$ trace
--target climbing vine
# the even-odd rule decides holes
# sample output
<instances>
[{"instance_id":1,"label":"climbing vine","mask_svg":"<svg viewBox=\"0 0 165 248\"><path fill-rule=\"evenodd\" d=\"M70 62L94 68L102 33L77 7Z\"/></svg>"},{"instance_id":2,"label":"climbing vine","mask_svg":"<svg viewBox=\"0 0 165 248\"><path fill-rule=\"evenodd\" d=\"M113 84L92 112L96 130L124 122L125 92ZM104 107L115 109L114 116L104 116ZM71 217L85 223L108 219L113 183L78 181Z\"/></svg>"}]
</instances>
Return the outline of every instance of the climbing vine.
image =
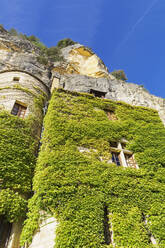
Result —
<instances>
[{"instance_id":1,"label":"climbing vine","mask_svg":"<svg viewBox=\"0 0 165 248\"><path fill-rule=\"evenodd\" d=\"M21 215L26 213L26 200L28 195L31 191L31 183L35 162L34 150L35 144L34 138L31 137L31 130L25 121L9 114L7 112L1 111L0 114L0 175L0 215L5 215L9 221L15 220ZM21 197L22 194L25 197Z\"/></svg>"},{"instance_id":2,"label":"climbing vine","mask_svg":"<svg viewBox=\"0 0 165 248\"><path fill-rule=\"evenodd\" d=\"M59 222L56 232L56 237L55 248L103 248L108 247L127 248L149 248L154 247L150 239L151 233L157 241L158 247L165 248L165 229L164 225L165 217L165 207L164 203L165 195L165 129L156 111L151 109L139 107L134 107L127 104L93 97L92 95L69 92L59 89L53 93L49 106L47 114L44 120L44 132L42 140L42 146L39 155L34 180L34 188L35 194L29 202L29 210L27 219L22 233L21 244L25 243L30 244L34 231L38 228L40 221L40 213L44 212L55 216ZM108 163L111 156L110 151L110 142L119 141L123 138L128 140L127 148L133 152L140 169L118 167L112 163ZM105 207L108 211L109 225L113 231L113 241L108 242L105 230ZM106 113L109 110L115 113L117 120L109 120ZM85 148L86 152L80 152L81 147Z\"/></svg>"},{"instance_id":3,"label":"climbing vine","mask_svg":"<svg viewBox=\"0 0 165 248\"><path fill-rule=\"evenodd\" d=\"M28 89L19 87L15 87L14 89L20 90L30 94L32 98L33 104L29 105L29 109L31 113L24 120L16 116L12 115L8 112L1 109L0 114L0 217L4 217L8 222L15 222L19 221L22 217L25 218L27 210L27 203L28 199L32 194L32 179L34 175L34 170L36 162L36 157L40 135L40 132L42 124L43 114L42 108L43 108L46 96L41 93L40 91L40 95L35 94Z\"/></svg>"}]
</instances>

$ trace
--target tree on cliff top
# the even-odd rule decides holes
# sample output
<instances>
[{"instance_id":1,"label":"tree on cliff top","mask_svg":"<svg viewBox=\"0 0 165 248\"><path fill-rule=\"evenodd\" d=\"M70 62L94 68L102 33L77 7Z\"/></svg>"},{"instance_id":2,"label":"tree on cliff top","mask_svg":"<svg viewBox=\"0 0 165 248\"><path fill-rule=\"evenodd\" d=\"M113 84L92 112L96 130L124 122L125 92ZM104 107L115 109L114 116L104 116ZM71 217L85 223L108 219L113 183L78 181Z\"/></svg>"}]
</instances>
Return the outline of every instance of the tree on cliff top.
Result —
<instances>
[{"instance_id":1,"label":"tree on cliff top","mask_svg":"<svg viewBox=\"0 0 165 248\"><path fill-rule=\"evenodd\" d=\"M129 80L128 79L124 71L122 70L116 70L112 72L111 71L111 75L112 75L117 79L125 81Z\"/></svg>"},{"instance_id":2,"label":"tree on cliff top","mask_svg":"<svg viewBox=\"0 0 165 248\"><path fill-rule=\"evenodd\" d=\"M57 43L57 47L62 48L64 48L68 46L76 44L77 43L72 40L73 39L68 38L64 38L66 39L61 40Z\"/></svg>"}]
</instances>

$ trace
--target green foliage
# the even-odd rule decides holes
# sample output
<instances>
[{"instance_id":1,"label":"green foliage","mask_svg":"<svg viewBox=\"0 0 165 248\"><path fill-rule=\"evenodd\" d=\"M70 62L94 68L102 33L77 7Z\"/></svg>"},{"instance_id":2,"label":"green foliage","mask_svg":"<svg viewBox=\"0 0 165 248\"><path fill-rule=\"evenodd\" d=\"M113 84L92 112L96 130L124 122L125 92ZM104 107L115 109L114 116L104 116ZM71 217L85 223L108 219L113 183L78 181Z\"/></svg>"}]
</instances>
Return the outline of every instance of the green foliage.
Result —
<instances>
[{"instance_id":1,"label":"green foliage","mask_svg":"<svg viewBox=\"0 0 165 248\"><path fill-rule=\"evenodd\" d=\"M16 36L20 38L25 40L29 38L24 34L20 33L22 32L17 32L17 30L13 28L12 27L9 31L8 29L8 33L12 36Z\"/></svg>"},{"instance_id":2,"label":"green foliage","mask_svg":"<svg viewBox=\"0 0 165 248\"><path fill-rule=\"evenodd\" d=\"M13 28L11 28L8 32L10 35L20 37L18 38L24 39L29 41L34 45L39 48L40 52L40 54L37 58L37 61L45 66L52 62L61 61L65 60L64 59L61 53L61 48L69 45L76 44L72 40L68 38L63 40L59 41L57 46L53 46L49 48L44 45L40 40L40 39L33 35L28 36L19 32L17 32L17 30Z\"/></svg>"},{"instance_id":3,"label":"green foliage","mask_svg":"<svg viewBox=\"0 0 165 248\"><path fill-rule=\"evenodd\" d=\"M44 43L41 42L39 38L38 38L33 35L29 36L26 36L26 39L30 41L32 43L37 47L40 49L42 55L43 53L44 55L44 51L45 52L47 48L44 44Z\"/></svg>"},{"instance_id":4,"label":"green foliage","mask_svg":"<svg viewBox=\"0 0 165 248\"><path fill-rule=\"evenodd\" d=\"M40 40L36 37L33 35L32 35L28 37L28 40L34 42L39 42Z\"/></svg>"},{"instance_id":5,"label":"green foliage","mask_svg":"<svg viewBox=\"0 0 165 248\"><path fill-rule=\"evenodd\" d=\"M11 34L13 36L17 36L18 34L17 30L13 28L12 28L8 31L10 35Z\"/></svg>"},{"instance_id":6,"label":"green foliage","mask_svg":"<svg viewBox=\"0 0 165 248\"><path fill-rule=\"evenodd\" d=\"M47 65L48 63L48 59L44 56L40 55L42 56L38 56L37 59L38 62L44 65Z\"/></svg>"},{"instance_id":7,"label":"green foliage","mask_svg":"<svg viewBox=\"0 0 165 248\"><path fill-rule=\"evenodd\" d=\"M0 216L5 216L5 217L9 222L13 222L18 220L22 217L25 217L25 214L27 210L27 201L21 197L18 192L14 192L14 191L8 188L0 190Z\"/></svg>"},{"instance_id":8,"label":"green foliage","mask_svg":"<svg viewBox=\"0 0 165 248\"><path fill-rule=\"evenodd\" d=\"M31 193L31 187L33 174L35 163L35 151L36 143L32 135L31 127L26 121L2 111L0 113L0 178L0 215L5 215L8 221L12 222L20 217L26 213L26 202L25 198Z\"/></svg>"},{"instance_id":9,"label":"green foliage","mask_svg":"<svg viewBox=\"0 0 165 248\"><path fill-rule=\"evenodd\" d=\"M63 57L62 57L60 49L58 47L52 46L54 47L47 48L45 52L50 61L55 62L55 61L59 61L63 60Z\"/></svg>"},{"instance_id":10,"label":"green foliage","mask_svg":"<svg viewBox=\"0 0 165 248\"><path fill-rule=\"evenodd\" d=\"M72 40L73 39L68 38L64 38L66 39L61 40L57 43L57 47L62 48L64 48L68 46L76 44L77 43Z\"/></svg>"},{"instance_id":11,"label":"green foliage","mask_svg":"<svg viewBox=\"0 0 165 248\"><path fill-rule=\"evenodd\" d=\"M125 76L125 72L122 70L116 70L110 73L115 77L115 78L120 80L127 81L128 80L126 74Z\"/></svg>"},{"instance_id":12,"label":"green foliage","mask_svg":"<svg viewBox=\"0 0 165 248\"><path fill-rule=\"evenodd\" d=\"M28 94L33 98L34 102L34 106L29 105L29 110L34 114L29 114L29 116L24 120L16 116L12 115L5 111L1 110L0 113L0 216L4 216L9 222L16 222L21 218L26 216L27 206L27 199L31 196L32 192L32 179L34 175L34 170L36 162L36 154L38 146L43 115L42 111L45 100L47 96L44 92L37 87L34 87L37 93L26 88L21 87L16 83L13 87L7 87L11 89L19 90Z\"/></svg>"},{"instance_id":13,"label":"green foliage","mask_svg":"<svg viewBox=\"0 0 165 248\"><path fill-rule=\"evenodd\" d=\"M37 37L36 39L31 40L33 44L39 48L40 50L40 56L37 57L38 62L43 64L45 65L49 64L49 62L63 61L64 60L62 55L61 52L60 48L55 46L48 48L41 42L40 42Z\"/></svg>"},{"instance_id":14,"label":"green foliage","mask_svg":"<svg viewBox=\"0 0 165 248\"><path fill-rule=\"evenodd\" d=\"M41 213L39 213L39 205L40 207L39 198L38 200L36 196L35 193L33 197L29 202L28 207L31 208L33 208L33 212L28 212L27 215L29 218L25 220L26 230L25 229L21 236L21 246L26 243L29 244L31 243L34 232L38 227L39 223L39 219L41 215Z\"/></svg>"},{"instance_id":15,"label":"green foliage","mask_svg":"<svg viewBox=\"0 0 165 248\"><path fill-rule=\"evenodd\" d=\"M165 232L164 227L165 209L164 205L165 193L165 129L156 111L147 108L135 107L119 102L115 102L94 97L88 94L70 93L61 89L54 92L50 102L47 114L44 120L44 134L42 140L42 145L38 160L34 181L34 188L35 194L29 202L29 211L22 235L22 244L31 242L33 233L37 228L40 222L39 213L44 212L53 215L60 221L56 233L56 248L61 248L65 247L70 248L99 248L112 247L112 245L107 246L105 241L104 232L104 207L107 206L109 213L109 219L113 226L115 247L122 248L151 248L153 246L149 239L149 231L153 234L161 248L165 247ZM133 151L140 169L137 170L130 168L117 167L116 165L107 163L110 157L110 141L120 141L122 137L129 141L127 148ZM110 121L107 116L105 110L114 110L118 120ZM86 152L80 153L77 147L84 147L90 149ZM144 219L144 215L148 221L147 227Z\"/></svg>"}]
</instances>

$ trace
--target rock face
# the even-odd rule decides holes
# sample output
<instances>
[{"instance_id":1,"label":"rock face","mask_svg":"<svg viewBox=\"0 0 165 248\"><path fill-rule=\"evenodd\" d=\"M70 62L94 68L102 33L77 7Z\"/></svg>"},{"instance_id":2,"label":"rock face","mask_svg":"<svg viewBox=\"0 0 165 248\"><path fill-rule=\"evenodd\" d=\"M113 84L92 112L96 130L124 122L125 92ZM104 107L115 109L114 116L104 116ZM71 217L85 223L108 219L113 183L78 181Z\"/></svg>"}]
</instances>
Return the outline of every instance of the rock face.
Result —
<instances>
[{"instance_id":1,"label":"rock face","mask_svg":"<svg viewBox=\"0 0 165 248\"><path fill-rule=\"evenodd\" d=\"M90 49L80 45L81 44L77 44L77 45L67 47L63 49L62 48L62 53L65 59L68 63L68 67L67 68L68 72L72 73L76 73L81 75L85 75L91 77L99 78L108 76L108 70L101 60L101 59L97 57L97 55L93 53Z\"/></svg>"},{"instance_id":2,"label":"rock face","mask_svg":"<svg viewBox=\"0 0 165 248\"><path fill-rule=\"evenodd\" d=\"M50 86L50 83L49 72L46 67L37 62L37 56L39 56L39 49L33 45L30 41L21 39L15 36L12 36L7 33L6 32L1 30L0 35L0 72L5 71L18 70L30 73L35 76L39 78L41 80L48 86Z\"/></svg>"},{"instance_id":3,"label":"rock face","mask_svg":"<svg viewBox=\"0 0 165 248\"><path fill-rule=\"evenodd\" d=\"M63 87L67 90L71 91L84 92L90 93L90 90L94 90L99 91L105 93L105 98L110 99L117 101L122 101L132 105L147 107L152 108L158 111L161 119L165 124L165 100L162 98L160 98L150 94L148 91L141 86L131 83L127 83L121 80L119 80L108 78L95 78L89 77L82 75L62 75L60 78L59 83L59 87Z\"/></svg>"},{"instance_id":4,"label":"rock face","mask_svg":"<svg viewBox=\"0 0 165 248\"><path fill-rule=\"evenodd\" d=\"M136 84L130 83L117 79L109 73L103 62L94 54L93 54L88 50L86 48L79 45L74 45L63 49L62 52L66 61L66 62L61 65L56 63L52 71L53 78L59 79L58 87L63 87L67 90L81 92L85 92L89 93L93 90L102 92L105 94L105 98L110 99L117 101L122 101L132 105L147 107L152 108L158 111L161 119L165 124L165 99L152 95L145 89L141 86ZM55 85L57 86L57 82Z\"/></svg>"},{"instance_id":5,"label":"rock face","mask_svg":"<svg viewBox=\"0 0 165 248\"><path fill-rule=\"evenodd\" d=\"M44 248L46 247L53 248L55 243L55 231L58 224L54 218L53 217L49 217L49 218L43 220L41 224L40 225L39 230L34 236L31 245L30 244L29 248Z\"/></svg>"},{"instance_id":6,"label":"rock face","mask_svg":"<svg viewBox=\"0 0 165 248\"><path fill-rule=\"evenodd\" d=\"M110 91L107 93L106 98L119 101L122 101L132 105L147 107L157 110L159 114L161 119L162 119L163 123L165 123L165 100L162 98L152 95L145 89L141 86L136 84L130 83L126 83L122 81L118 80L114 80L110 82L111 86Z\"/></svg>"},{"instance_id":7,"label":"rock face","mask_svg":"<svg viewBox=\"0 0 165 248\"><path fill-rule=\"evenodd\" d=\"M37 56L39 56L39 49L33 45L30 41L21 39L17 37L9 35L7 31L1 27L0 30L0 73L6 71L19 71L28 73L40 80L49 88L50 88L53 81L53 87L62 87L67 90L91 93L89 92L92 90L103 92L105 94L105 98L125 102L134 105L152 108L157 110L163 122L165 123L165 100L150 94L142 87L132 83L128 83L117 79L109 73L107 68L98 56L91 51L90 49L78 44L61 49L64 58L64 62L58 62L54 63L54 67L50 69L37 62ZM53 77L50 79L50 74Z\"/></svg>"}]
</instances>

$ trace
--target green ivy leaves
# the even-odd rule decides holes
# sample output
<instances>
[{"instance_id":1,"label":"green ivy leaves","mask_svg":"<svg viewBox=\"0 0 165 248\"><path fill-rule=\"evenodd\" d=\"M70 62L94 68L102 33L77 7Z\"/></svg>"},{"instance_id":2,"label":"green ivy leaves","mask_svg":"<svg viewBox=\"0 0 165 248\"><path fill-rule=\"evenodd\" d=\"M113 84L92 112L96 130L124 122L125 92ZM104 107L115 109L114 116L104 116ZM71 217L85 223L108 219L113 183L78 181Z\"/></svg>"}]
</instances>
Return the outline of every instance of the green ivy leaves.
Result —
<instances>
[{"instance_id":1,"label":"green ivy leaves","mask_svg":"<svg viewBox=\"0 0 165 248\"><path fill-rule=\"evenodd\" d=\"M99 248L112 247L112 245L106 246L104 234L104 206L107 207L110 215L109 220L114 232L114 241L117 248L149 248L153 247L149 237L150 231L156 239L160 247L164 247L165 239L164 222L165 210L163 206L165 197L165 168L165 159L164 155L165 145L165 130L156 111L147 108L135 107L119 102L115 102L92 97L85 94L71 93L60 90L54 92L50 102L47 114L44 120L44 131L41 150L38 159L34 181L35 196L30 200L29 213L29 219L27 219L22 236L23 243L31 240L36 227L39 222L39 212L43 210L56 216L59 222L56 234L56 248L83 248ZM113 164L106 163L110 157L110 142L119 141L123 138L128 139L127 149L133 150L137 162L140 168L139 170L129 168L117 167ZM114 110L118 120L109 120L104 110ZM86 152L80 152L78 147L84 147ZM148 222L147 227L144 219L144 215ZM29 224L31 227L29 231Z\"/></svg>"}]
</instances>

